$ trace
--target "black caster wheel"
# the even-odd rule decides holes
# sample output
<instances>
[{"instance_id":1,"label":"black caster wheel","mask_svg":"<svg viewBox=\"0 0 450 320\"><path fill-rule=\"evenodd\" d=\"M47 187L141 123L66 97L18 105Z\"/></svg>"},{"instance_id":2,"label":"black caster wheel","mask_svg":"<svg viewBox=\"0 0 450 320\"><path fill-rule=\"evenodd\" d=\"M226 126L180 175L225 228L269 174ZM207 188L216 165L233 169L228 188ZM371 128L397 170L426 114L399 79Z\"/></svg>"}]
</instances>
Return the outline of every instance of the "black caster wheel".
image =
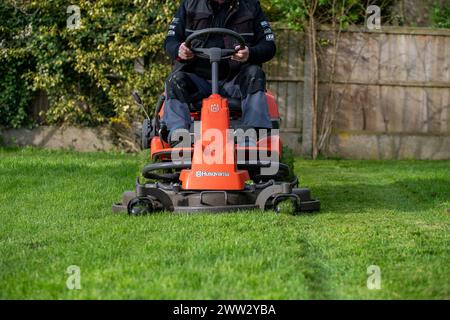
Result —
<instances>
[{"instance_id":1,"label":"black caster wheel","mask_svg":"<svg viewBox=\"0 0 450 320\"><path fill-rule=\"evenodd\" d=\"M145 198L136 198L132 200L128 203L127 210L129 215L132 216L136 216L150 214L155 211L154 210L154 205L152 200L144 197Z\"/></svg>"}]
</instances>

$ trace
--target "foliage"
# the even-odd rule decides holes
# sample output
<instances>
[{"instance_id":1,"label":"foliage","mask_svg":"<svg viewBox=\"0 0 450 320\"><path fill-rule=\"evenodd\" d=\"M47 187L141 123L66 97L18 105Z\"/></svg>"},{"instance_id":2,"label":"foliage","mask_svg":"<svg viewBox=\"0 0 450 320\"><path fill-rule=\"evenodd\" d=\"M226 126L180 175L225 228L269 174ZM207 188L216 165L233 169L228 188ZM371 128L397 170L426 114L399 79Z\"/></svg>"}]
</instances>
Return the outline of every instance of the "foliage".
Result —
<instances>
[{"instance_id":1,"label":"foliage","mask_svg":"<svg viewBox=\"0 0 450 320\"><path fill-rule=\"evenodd\" d=\"M163 89L164 79L171 67L166 63L150 63L142 74L135 72L135 62L137 58L146 57L148 61L159 61L168 24L178 3L168 0L101 0L97 1L87 0L76 1L81 9L81 28L72 30L67 27L67 21L71 14L67 12L67 1L60 0L40 1L20 1L8 0L0 4L0 30L2 34L2 40L0 60L3 70L0 91L2 105L0 116L4 125L18 126L24 123L27 105L33 92L43 89L48 94L51 107L45 118L50 123L72 123L86 125L95 125L107 122L127 122L137 111L130 97L131 90L139 90L148 103L152 104L157 96Z\"/></svg>"},{"instance_id":2,"label":"foliage","mask_svg":"<svg viewBox=\"0 0 450 320\"><path fill-rule=\"evenodd\" d=\"M0 125L17 127L27 122L27 108L31 101L31 93L29 89L30 83L23 77L23 71L32 68L31 55L22 47L26 44L27 36L26 20L23 14L13 10L6 10L5 3L0 3Z\"/></svg>"},{"instance_id":3,"label":"foliage","mask_svg":"<svg viewBox=\"0 0 450 320\"><path fill-rule=\"evenodd\" d=\"M294 178L295 176L295 158L294 151L290 148L286 146L283 146L282 151L282 155L280 161L282 163L288 166L290 171L290 175L289 178L290 180Z\"/></svg>"},{"instance_id":4,"label":"foliage","mask_svg":"<svg viewBox=\"0 0 450 320\"><path fill-rule=\"evenodd\" d=\"M302 1L278 0L267 0L263 2L263 7L265 6L269 11L274 13L278 19L277 21L284 22L288 23L290 26L295 27L303 26L306 18L306 11ZM264 2L266 3L264 6Z\"/></svg>"},{"instance_id":5,"label":"foliage","mask_svg":"<svg viewBox=\"0 0 450 320\"><path fill-rule=\"evenodd\" d=\"M366 17L366 10L370 2L355 0L301 0L297 1L285 0L267 0L263 2L271 14L276 16L278 21L284 22L295 28L304 28L307 21L309 12L314 3L318 3L315 12L315 19L321 24L331 24L333 19L338 19L337 24L341 24L344 29L351 24L364 24ZM393 7L397 2L394 0L381 0L373 3L380 7L385 20L389 21L393 13Z\"/></svg>"},{"instance_id":6,"label":"foliage","mask_svg":"<svg viewBox=\"0 0 450 320\"><path fill-rule=\"evenodd\" d=\"M432 17L433 26L439 28L450 28L450 7L441 6L439 5L435 5L432 12L431 19Z\"/></svg>"},{"instance_id":7,"label":"foliage","mask_svg":"<svg viewBox=\"0 0 450 320\"><path fill-rule=\"evenodd\" d=\"M1 76L0 87L0 126L6 126L19 127L19 126L28 124L28 118L27 111L32 99L32 94L29 88L30 84L25 79L21 78L20 69L29 68L28 60L17 58L0 58L0 72Z\"/></svg>"},{"instance_id":8,"label":"foliage","mask_svg":"<svg viewBox=\"0 0 450 320\"><path fill-rule=\"evenodd\" d=\"M74 30L67 29L67 21L72 13L67 13L68 2L64 0L5 0L0 2L0 125L18 127L29 123L28 109L37 91L48 93L50 108L43 117L47 123L63 123L85 125L95 125L107 123L128 124L139 111L130 97L131 90L138 90L148 105L154 105L156 97L163 90L164 80L170 69L169 61L163 58L162 47L168 25L179 2L171 0L80 0L75 3L81 8L81 28ZM365 18L365 3L355 0L318 0L317 13L318 23L328 23L336 17L344 27L351 23L363 23ZM304 28L309 4L316 1L260 0L270 20L285 23L297 28ZM135 60L144 56L147 63L143 73L135 73ZM393 0L382 0L383 6L388 6Z\"/></svg>"}]
</instances>

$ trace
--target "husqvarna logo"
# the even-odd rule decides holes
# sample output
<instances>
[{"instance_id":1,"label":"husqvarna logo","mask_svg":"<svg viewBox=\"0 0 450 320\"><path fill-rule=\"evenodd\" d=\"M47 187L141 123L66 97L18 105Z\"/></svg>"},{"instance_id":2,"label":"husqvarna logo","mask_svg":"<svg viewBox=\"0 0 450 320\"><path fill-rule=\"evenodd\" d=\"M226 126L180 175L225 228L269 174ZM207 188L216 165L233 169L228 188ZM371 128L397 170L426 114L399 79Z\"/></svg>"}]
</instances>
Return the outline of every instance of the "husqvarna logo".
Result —
<instances>
[{"instance_id":1,"label":"husqvarna logo","mask_svg":"<svg viewBox=\"0 0 450 320\"><path fill-rule=\"evenodd\" d=\"M196 177L200 178L203 177L229 177L230 175L230 173L228 172L212 172L200 171L196 171Z\"/></svg>"},{"instance_id":2,"label":"husqvarna logo","mask_svg":"<svg viewBox=\"0 0 450 320\"><path fill-rule=\"evenodd\" d=\"M215 104L211 105L211 112L217 113L218 111L219 113L220 108L218 104Z\"/></svg>"}]
</instances>

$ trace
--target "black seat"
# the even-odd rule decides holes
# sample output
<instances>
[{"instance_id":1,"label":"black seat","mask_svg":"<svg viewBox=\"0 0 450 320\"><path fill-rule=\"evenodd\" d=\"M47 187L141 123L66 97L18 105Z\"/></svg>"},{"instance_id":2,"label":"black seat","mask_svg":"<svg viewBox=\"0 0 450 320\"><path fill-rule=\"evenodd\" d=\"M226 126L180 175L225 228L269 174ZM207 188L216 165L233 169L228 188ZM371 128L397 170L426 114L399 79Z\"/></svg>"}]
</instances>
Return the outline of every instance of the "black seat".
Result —
<instances>
[{"instance_id":1,"label":"black seat","mask_svg":"<svg viewBox=\"0 0 450 320\"><path fill-rule=\"evenodd\" d=\"M242 100L238 98L227 98L230 112L242 112L241 106ZM202 101L197 101L199 102L192 103L190 106L190 111L193 112L197 112L201 111L202 105Z\"/></svg>"}]
</instances>

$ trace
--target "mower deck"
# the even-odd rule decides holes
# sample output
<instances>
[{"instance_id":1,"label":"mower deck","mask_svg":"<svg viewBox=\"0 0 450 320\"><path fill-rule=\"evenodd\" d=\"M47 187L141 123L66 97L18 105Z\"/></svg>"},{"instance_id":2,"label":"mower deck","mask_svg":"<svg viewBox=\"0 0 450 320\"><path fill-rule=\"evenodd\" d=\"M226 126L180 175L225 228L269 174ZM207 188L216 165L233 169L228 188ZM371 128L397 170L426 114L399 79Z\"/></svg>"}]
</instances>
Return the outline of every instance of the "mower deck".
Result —
<instances>
[{"instance_id":1,"label":"mower deck","mask_svg":"<svg viewBox=\"0 0 450 320\"><path fill-rule=\"evenodd\" d=\"M320 209L320 202L311 198L311 193L309 189L305 188L295 188L292 183L278 183L273 180L262 184L256 184L246 185L245 190L241 191L188 191L182 190L179 184L166 184L158 183L144 184L136 183L136 192L125 192L121 203L113 205L113 211L117 213L126 212L133 214L133 207L136 203L136 199L140 199L147 203L147 211L151 212L164 211L179 213L192 213L211 212L213 213L259 209L262 210L268 210L272 209L279 213L282 210L279 205L284 202L288 201L293 204L293 213L308 212L316 211ZM135 215L141 212L134 212Z\"/></svg>"}]
</instances>

